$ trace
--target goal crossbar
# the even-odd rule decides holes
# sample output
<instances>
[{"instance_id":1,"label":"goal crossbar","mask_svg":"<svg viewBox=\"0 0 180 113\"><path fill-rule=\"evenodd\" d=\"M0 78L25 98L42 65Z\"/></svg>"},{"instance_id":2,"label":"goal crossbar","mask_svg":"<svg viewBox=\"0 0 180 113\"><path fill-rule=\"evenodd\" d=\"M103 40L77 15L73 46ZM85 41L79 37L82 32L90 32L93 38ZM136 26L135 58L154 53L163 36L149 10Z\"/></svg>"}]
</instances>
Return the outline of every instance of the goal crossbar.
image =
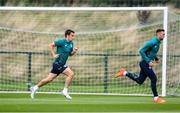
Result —
<instances>
[{"instance_id":1,"label":"goal crossbar","mask_svg":"<svg viewBox=\"0 0 180 113\"><path fill-rule=\"evenodd\" d=\"M0 7L0 10L20 10L18 11L24 10L29 11L27 10L32 11L59 11L57 10L62 11L117 11L121 10L121 11L125 10L123 11L131 11L146 10L152 10L156 11L161 10L167 10L167 7Z\"/></svg>"}]
</instances>

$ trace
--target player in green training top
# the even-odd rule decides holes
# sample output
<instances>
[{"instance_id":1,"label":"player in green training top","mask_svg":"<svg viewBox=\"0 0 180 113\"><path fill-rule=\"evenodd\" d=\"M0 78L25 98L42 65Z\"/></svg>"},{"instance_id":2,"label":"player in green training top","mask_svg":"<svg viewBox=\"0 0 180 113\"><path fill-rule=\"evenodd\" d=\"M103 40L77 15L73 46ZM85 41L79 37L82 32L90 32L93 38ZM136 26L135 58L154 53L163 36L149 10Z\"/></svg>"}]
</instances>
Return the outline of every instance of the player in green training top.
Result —
<instances>
[{"instance_id":1,"label":"player in green training top","mask_svg":"<svg viewBox=\"0 0 180 113\"><path fill-rule=\"evenodd\" d=\"M139 84L143 84L147 77L149 77L151 81L151 87L154 97L154 102L159 103L163 103L166 101L160 98L159 98L156 86L157 81L157 77L152 68L155 64L160 62L159 57L158 59L157 54L159 50L161 42L164 38L165 35L164 30L165 29L157 29L156 32L156 36L154 37L143 46L139 51L142 59L140 63L140 72L139 76L134 73L127 72L126 70L122 68L117 74L116 77L125 76L126 76L135 81Z\"/></svg>"},{"instance_id":2,"label":"player in green training top","mask_svg":"<svg viewBox=\"0 0 180 113\"><path fill-rule=\"evenodd\" d=\"M72 70L66 65L66 60L67 62L68 57L74 55L77 51L78 49L74 47L72 40L73 40L75 34L76 33L72 30L69 29L65 31L65 38L63 39L59 39L54 41L53 43L49 44L50 50L52 54L53 58L55 58L54 62L53 62L51 71L46 78L42 79L38 84L33 87L30 88L31 92L31 98L34 98L34 96L36 92L39 88L52 81L61 73L65 74L66 76L64 88L62 92L63 95L68 99L72 99L72 98L68 93L68 88L71 83L74 74ZM56 52L55 50L56 47Z\"/></svg>"}]
</instances>

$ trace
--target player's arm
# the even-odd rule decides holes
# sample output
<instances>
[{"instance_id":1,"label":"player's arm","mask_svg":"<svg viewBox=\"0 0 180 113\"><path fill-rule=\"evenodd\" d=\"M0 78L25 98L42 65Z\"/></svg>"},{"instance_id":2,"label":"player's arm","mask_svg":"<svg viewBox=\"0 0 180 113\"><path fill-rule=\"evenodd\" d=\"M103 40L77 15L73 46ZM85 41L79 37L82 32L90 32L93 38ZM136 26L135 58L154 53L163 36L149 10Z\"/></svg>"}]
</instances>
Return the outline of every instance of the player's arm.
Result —
<instances>
[{"instance_id":1,"label":"player's arm","mask_svg":"<svg viewBox=\"0 0 180 113\"><path fill-rule=\"evenodd\" d=\"M59 55L55 53L55 46L54 42L52 43L49 44L49 45L51 53L53 57L54 58L58 58L59 56Z\"/></svg>"},{"instance_id":2,"label":"player's arm","mask_svg":"<svg viewBox=\"0 0 180 113\"><path fill-rule=\"evenodd\" d=\"M75 55L77 53L78 49L79 48L74 47L70 55L71 56Z\"/></svg>"}]
</instances>

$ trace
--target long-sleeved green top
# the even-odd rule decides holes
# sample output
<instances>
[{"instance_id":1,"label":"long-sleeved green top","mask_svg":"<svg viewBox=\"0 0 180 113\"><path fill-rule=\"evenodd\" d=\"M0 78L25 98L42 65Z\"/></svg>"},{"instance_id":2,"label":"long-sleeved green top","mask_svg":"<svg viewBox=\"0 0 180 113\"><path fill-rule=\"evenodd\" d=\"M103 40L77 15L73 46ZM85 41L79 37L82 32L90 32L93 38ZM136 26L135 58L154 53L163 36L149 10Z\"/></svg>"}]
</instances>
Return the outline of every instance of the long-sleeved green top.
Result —
<instances>
[{"instance_id":1,"label":"long-sleeved green top","mask_svg":"<svg viewBox=\"0 0 180 113\"><path fill-rule=\"evenodd\" d=\"M142 60L144 60L148 63L153 61L157 59L157 54L159 50L161 42L160 41L158 38L159 37L154 36L156 37L154 37L150 40L146 42L144 46L141 48L139 52L141 56Z\"/></svg>"}]
</instances>

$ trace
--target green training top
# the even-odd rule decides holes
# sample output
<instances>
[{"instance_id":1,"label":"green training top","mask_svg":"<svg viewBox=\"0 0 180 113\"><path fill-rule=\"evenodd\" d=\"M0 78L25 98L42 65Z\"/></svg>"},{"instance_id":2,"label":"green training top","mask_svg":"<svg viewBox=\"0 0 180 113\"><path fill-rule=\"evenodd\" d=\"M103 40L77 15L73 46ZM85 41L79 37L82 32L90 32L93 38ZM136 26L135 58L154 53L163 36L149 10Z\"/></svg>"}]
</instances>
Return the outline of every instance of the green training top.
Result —
<instances>
[{"instance_id":1,"label":"green training top","mask_svg":"<svg viewBox=\"0 0 180 113\"><path fill-rule=\"evenodd\" d=\"M54 60L54 62L58 62L63 65L65 65L68 58L71 54L71 53L73 50L73 42L72 41L68 41L65 39L57 39L59 40L55 40L54 42L56 49L56 54L59 54L59 57Z\"/></svg>"},{"instance_id":2,"label":"green training top","mask_svg":"<svg viewBox=\"0 0 180 113\"><path fill-rule=\"evenodd\" d=\"M159 51L160 45L161 44L159 38L158 40L158 36L157 38L156 36L151 39L152 40L147 41L143 48L140 49L140 52L139 50L142 60L144 60L148 63L155 60L156 58L157 60L157 52Z\"/></svg>"}]
</instances>

